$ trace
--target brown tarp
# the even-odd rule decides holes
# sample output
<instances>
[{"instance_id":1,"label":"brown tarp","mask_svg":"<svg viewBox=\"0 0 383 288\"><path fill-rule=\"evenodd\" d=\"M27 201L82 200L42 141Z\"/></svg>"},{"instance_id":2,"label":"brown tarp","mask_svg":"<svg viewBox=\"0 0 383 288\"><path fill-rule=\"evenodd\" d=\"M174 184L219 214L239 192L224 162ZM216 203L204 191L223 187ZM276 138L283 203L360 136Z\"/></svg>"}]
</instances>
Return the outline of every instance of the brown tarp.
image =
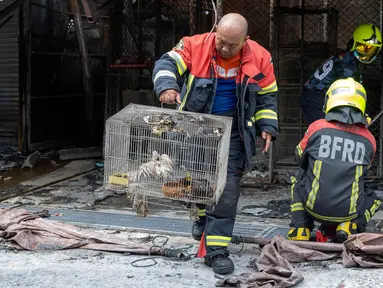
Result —
<instances>
[{"instance_id":1,"label":"brown tarp","mask_svg":"<svg viewBox=\"0 0 383 288\"><path fill-rule=\"evenodd\" d=\"M342 257L344 267L374 267L376 268L383 267L383 235L379 234L364 233L351 236L344 244L342 253L326 253L319 251L299 247L280 236L274 237L269 244L265 245L260 256L254 264L255 273L244 273L234 276L230 276L218 281L215 286L219 287L258 288L258 287L267 288L280 288L291 287L303 281L304 277L300 272L292 263L296 263L308 261L317 261L330 260Z\"/></svg>"},{"instance_id":2,"label":"brown tarp","mask_svg":"<svg viewBox=\"0 0 383 288\"><path fill-rule=\"evenodd\" d=\"M351 236L344 244L341 252L342 246L329 247L334 244L317 245L315 249L302 248L280 236L274 237L269 244L265 245L260 256L255 263L254 268L257 272L241 274L237 276L230 276L217 282L216 286L221 287L255 288L259 287L266 288L280 288L291 287L303 281L303 276L300 272L292 263L311 261L331 260L342 257L344 267L383 267L383 235L378 234L363 233ZM108 234L99 233L60 222L56 222L41 218L39 214L32 213L20 208L0 209L0 238L10 241L15 248L22 250L58 250L76 248L115 252L121 252L146 255L150 254L164 255L164 248L158 247L151 248L152 245L137 243ZM323 252L314 249L331 250L326 248L336 248L340 253Z\"/></svg>"},{"instance_id":3,"label":"brown tarp","mask_svg":"<svg viewBox=\"0 0 383 288\"><path fill-rule=\"evenodd\" d=\"M344 244L345 248L342 257L344 267L352 267L375 268L383 268L383 234L363 233L362 234L354 235L348 238L348 239Z\"/></svg>"},{"instance_id":4,"label":"brown tarp","mask_svg":"<svg viewBox=\"0 0 383 288\"><path fill-rule=\"evenodd\" d=\"M11 209L0 209L0 238L11 241L12 246L21 250L56 250L76 248L115 252L120 252L147 255L149 254L149 248L151 254L163 254L163 248L157 247L151 248L152 244L136 243L127 239L120 239L112 235L99 233L60 222L52 221L42 218L37 214L31 213L24 209L16 208Z\"/></svg>"}]
</instances>

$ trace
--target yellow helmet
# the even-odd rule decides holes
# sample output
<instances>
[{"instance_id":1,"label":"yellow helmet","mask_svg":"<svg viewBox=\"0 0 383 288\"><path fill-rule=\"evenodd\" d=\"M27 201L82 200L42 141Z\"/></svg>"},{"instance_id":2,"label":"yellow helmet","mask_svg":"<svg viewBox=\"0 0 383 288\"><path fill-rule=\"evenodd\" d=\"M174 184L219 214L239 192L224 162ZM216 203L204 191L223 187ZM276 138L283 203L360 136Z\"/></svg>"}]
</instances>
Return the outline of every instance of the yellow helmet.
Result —
<instances>
[{"instance_id":1,"label":"yellow helmet","mask_svg":"<svg viewBox=\"0 0 383 288\"><path fill-rule=\"evenodd\" d=\"M378 27L372 24L363 24L358 26L355 30L353 34L352 41L350 49L354 54L357 59L361 62L365 64L369 64L373 62L376 58L377 54L379 53L382 46L382 36L380 32Z\"/></svg>"},{"instance_id":2,"label":"yellow helmet","mask_svg":"<svg viewBox=\"0 0 383 288\"><path fill-rule=\"evenodd\" d=\"M346 79L341 79L336 81L331 85L326 94L326 98L324 108L325 115L334 108L338 107L342 107L346 106L353 107L361 111L362 114L365 115L366 104L367 98L366 92L364 88L360 83L350 77Z\"/></svg>"}]
</instances>

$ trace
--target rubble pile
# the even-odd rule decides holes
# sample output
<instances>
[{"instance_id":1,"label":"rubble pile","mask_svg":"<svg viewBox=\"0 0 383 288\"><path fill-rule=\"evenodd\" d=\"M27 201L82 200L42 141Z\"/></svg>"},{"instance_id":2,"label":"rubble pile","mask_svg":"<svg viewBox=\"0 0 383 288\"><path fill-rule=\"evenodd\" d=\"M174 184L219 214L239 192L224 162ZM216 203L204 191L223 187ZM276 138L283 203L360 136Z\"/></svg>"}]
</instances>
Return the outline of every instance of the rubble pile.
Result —
<instances>
[{"instance_id":1,"label":"rubble pile","mask_svg":"<svg viewBox=\"0 0 383 288\"><path fill-rule=\"evenodd\" d=\"M26 158L21 153L17 151L17 148L9 146L5 146L7 147L0 147L0 174L1 174L14 168L19 167L22 165Z\"/></svg>"}]
</instances>

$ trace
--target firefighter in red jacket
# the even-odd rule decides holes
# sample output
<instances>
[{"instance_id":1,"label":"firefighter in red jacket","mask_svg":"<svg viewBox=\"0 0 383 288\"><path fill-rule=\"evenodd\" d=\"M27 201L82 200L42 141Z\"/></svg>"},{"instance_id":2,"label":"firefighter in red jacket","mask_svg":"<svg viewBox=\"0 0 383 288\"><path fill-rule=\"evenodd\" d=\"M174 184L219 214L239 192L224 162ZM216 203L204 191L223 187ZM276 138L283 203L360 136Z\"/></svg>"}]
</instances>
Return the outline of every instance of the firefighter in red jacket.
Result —
<instances>
[{"instance_id":1,"label":"firefighter in red jacket","mask_svg":"<svg viewBox=\"0 0 383 288\"><path fill-rule=\"evenodd\" d=\"M296 148L296 156L301 169L296 178L293 177L291 210L292 214L292 227L287 235L290 240L309 240L314 220L322 223L322 227L336 226L335 240L341 242L345 241L349 235L365 231L367 224L380 206L381 202L373 191L369 191L364 185L364 178L373 160L376 150L376 143L375 139L366 126L365 112L367 96L365 90L361 84L350 77L346 79L337 80L331 85L326 94L324 107L325 119L321 119L314 122L309 126L302 140Z\"/></svg>"},{"instance_id":2,"label":"firefighter in red jacket","mask_svg":"<svg viewBox=\"0 0 383 288\"><path fill-rule=\"evenodd\" d=\"M234 265L230 258L227 248L231 240L239 196L239 184L245 168L251 168L251 157L256 154L255 143L258 136L262 137L265 142L264 151L269 150L270 142L276 138L278 132L277 105L276 97L278 92L271 55L267 50L254 41L250 40L247 34L248 25L246 19L238 14L233 13L223 16L216 28L216 33L209 33L182 38L180 42L169 52L163 55L155 64L153 75L154 90L162 103L178 103L178 110L228 116L233 118L226 186L218 203L214 208L199 205L199 220L194 223L192 229L192 236L199 241L204 231L207 254L205 258L205 264L212 267L215 273L222 274L231 273L234 269ZM181 76L185 76L185 82L181 89L178 84Z\"/></svg>"}]
</instances>

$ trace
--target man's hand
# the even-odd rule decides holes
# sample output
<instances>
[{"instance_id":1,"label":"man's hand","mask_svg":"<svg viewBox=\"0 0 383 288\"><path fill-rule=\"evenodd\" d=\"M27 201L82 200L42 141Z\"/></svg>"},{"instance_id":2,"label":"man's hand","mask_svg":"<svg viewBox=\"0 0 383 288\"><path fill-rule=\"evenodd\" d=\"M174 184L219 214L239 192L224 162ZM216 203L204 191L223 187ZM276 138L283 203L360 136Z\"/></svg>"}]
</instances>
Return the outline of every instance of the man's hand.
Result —
<instances>
[{"instance_id":1,"label":"man's hand","mask_svg":"<svg viewBox=\"0 0 383 288\"><path fill-rule=\"evenodd\" d=\"M268 152L268 151L270 147L272 136L270 133L266 132L262 132L261 135L262 139L264 139L265 140L265 144L263 149L262 152L263 153Z\"/></svg>"},{"instance_id":2,"label":"man's hand","mask_svg":"<svg viewBox=\"0 0 383 288\"><path fill-rule=\"evenodd\" d=\"M180 94L178 91L171 89L167 90L166 90L161 93L159 98L160 102L168 104L172 104L176 103L181 104Z\"/></svg>"}]
</instances>

